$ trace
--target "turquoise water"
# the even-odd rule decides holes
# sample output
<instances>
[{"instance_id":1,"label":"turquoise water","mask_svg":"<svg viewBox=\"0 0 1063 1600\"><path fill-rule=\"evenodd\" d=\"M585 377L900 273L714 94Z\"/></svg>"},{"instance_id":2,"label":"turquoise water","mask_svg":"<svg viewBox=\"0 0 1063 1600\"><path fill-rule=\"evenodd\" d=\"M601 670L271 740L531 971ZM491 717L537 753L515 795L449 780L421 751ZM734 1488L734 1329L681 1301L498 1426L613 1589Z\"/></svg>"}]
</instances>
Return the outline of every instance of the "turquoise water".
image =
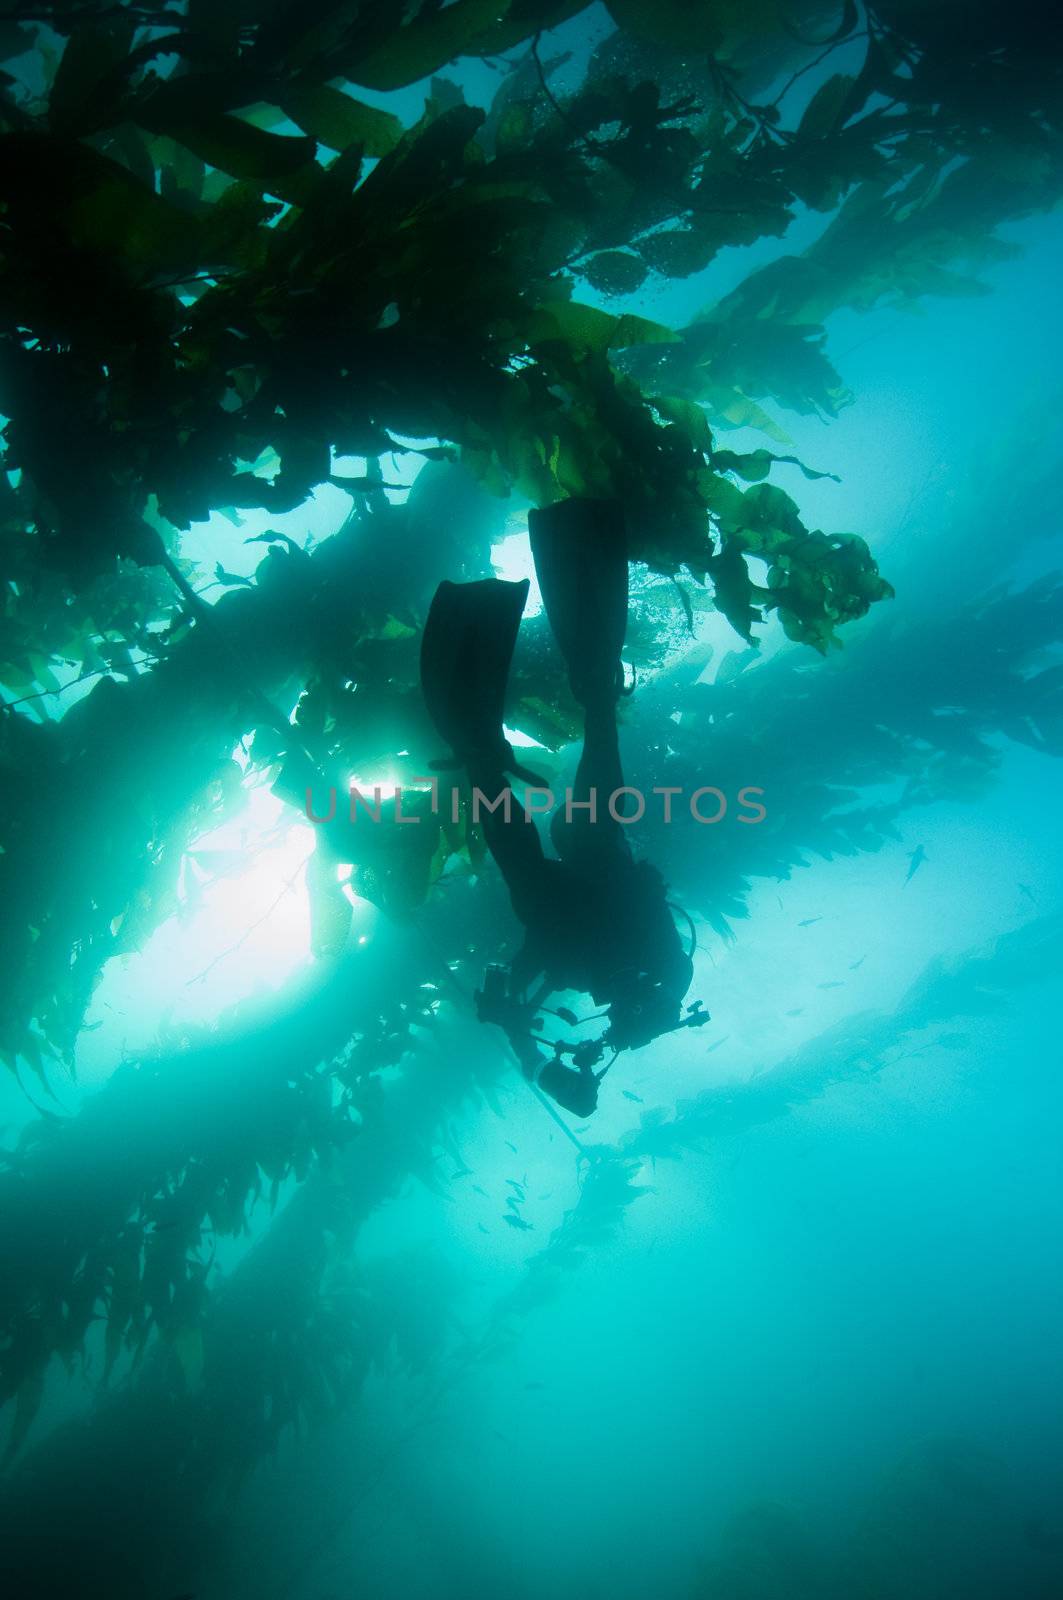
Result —
<instances>
[{"instance_id":1,"label":"turquoise water","mask_svg":"<svg viewBox=\"0 0 1063 1600\"><path fill-rule=\"evenodd\" d=\"M528 1092L493 1034L477 1027L438 953L457 922L477 941L514 932L499 886L486 921L454 884L421 916L397 925L360 900L346 952L332 964L313 962L304 869L313 829L263 788L185 864L175 911L139 951L108 964L78 1044L78 1080L58 1089L70 1127L9 1210L4 1237L15 1274L84 1207L107 1215L121 1175L167 1162L194 1130L208 1171L291 1113L290 1076L342 1050L352 1019L418 973L437 1015L367 1087L349 1145L305 1166L251 1206L243 1235L202 1239L206 1324L172 1358L123 1352L108 1377L101 1329L87 1366L52 1364L34 1430L8 1475L0 1555L18 1575L13 1593L220 1600L338 1600L342 1597L754 1600L1047 1597L1063 1589L1060 973L1063 969L1062 720L1052 678L1032 720L1028 683L1060 661L1060 218L1005 229L1022 252L985 270L988 296L831 319L829 337L857 399L835 422L786 416L796 455L842 480L786 483L810 524L862 532L897 591L824 662L768 633L760 660L749 665L718 617L704 624L700 682L721 697L720 733L684 756L707 782L760 784L778 831L741 846L689 825L653 838L654 855L696 918L695 984L712 1024L620 1059L594 1119L567 1136ZM623 737L632 773L652 780L661 724L653 679L636 693ZM687 319L735 268L722 261L715 273L630 302L647 317ZM520 510L490 515L498 570L519 577L528 565ZM187 555L232 568L248 525L194 529ZM715 920L698 911L698 892L736 873L736 900ZM1 1106L9 1146L35 1115L12 1083ZM312 512L322 541L346 513L323 496ZM682 671L683 639L661 675Z\"/></svg>"}]
</instances>

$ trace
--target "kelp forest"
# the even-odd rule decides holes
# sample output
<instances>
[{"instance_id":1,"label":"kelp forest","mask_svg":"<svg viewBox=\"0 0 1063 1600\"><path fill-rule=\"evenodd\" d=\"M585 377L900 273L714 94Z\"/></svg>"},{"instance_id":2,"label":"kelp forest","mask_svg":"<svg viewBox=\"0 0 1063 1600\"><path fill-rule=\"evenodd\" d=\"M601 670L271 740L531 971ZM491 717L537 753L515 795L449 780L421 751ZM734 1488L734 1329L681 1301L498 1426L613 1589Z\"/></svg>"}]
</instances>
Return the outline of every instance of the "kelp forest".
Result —
<instances>
[{"instance_id":1,"label":"kelp forest","mask_svg":"<svg viewBox=\"0 0 1063 1600\"><path fill-rule=\"evenodd\" d=\"M13 1600L532 1600L929 1600L1050 1596L1063 1581L1058 1008L1063 945L1058 827L1063 726L1061 251L1063 53L1051 8L1010 0L0 0L0 1512L0 1583ZM574 1119L524 1081L505 1033L476 1016L486 969L515 959L522 934L468 783L452 769L421 692L421 636L439 584L532 578L528 513L583 499L622 504L631 574L619 717L625 783L650 801L625 835L661 873L694 974L682 1028L611 1061L594 1117ZM504 731L522 761L559 796L572 779L583 714L534 585L510 671ZM535 1024L559 1056L600 1027L587 994L561 993Z\"/></svg>"}]
</instances>

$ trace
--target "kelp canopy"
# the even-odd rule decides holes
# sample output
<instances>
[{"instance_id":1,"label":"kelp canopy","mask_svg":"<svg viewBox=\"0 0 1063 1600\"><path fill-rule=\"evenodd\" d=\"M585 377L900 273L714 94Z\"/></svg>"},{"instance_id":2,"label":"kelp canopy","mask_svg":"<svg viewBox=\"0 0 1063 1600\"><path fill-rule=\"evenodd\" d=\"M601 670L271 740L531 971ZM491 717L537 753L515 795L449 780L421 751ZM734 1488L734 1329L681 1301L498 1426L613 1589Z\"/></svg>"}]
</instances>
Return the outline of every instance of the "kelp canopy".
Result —
<instances>
[{"instance_id":1,"label":"kelp canopy","mask_svg":"<svg viewBox=\"0 0 1063 1600\"><path fill-rule=\"evenodd\" d=\"M633 616L632 659L659 667L681 731L662 749L659 717L631 716L635 763L693 771L710 733L736 772L759 729L775 729L800 802L743 865L723 857L679 886L717 928L741 913L748 874L785 875L803 852L877 848L897 809L869 809L824 825L822 763L803 737L807 689L785 654L761 675L695 685L668 650L711 607L748 643L772 623L823 655L890 590L858 533L809 529L796 499L768 479L792 457L781 413L833 417L851 398L825 347L830 313L981 291L977 270L1008 252L995 227L1054 205L1063 187L1063 81L1032 5L798 0L614 0L586 64L568 59L569 23L601 8L530 0L403 4L206 0L128 5L72 1L0 12L0 250L0 408L3 412L0 792L0 1051L14 1070L61 1071L105 961L139 946L173 910L181 853L242 798L235 747L286 795L300 794L308 763L327 776L431 751L416 691L416 637L435 582L489 571L492 529L482 493L520 507L580 494L622 497L645 578ZM438 1022L430 962L366 979L341 962L351 914L333 868L354 856L355 888L396 915L425 908L449 854L477 863L481 847L467 824L326 840L309 871L316 952L340 963L270 1036L222 1037L122 1077L75 1119L35 1129L4 1174L5 1257L14 1267L0 1346L0 1399L19 1399L14 1444L25 1436L51 1355L74 1358L102 1309L110 1364L160 1329L179 1351L207 1319L207 1383L225 1384L236 1359L198 1257L200 1226L239 1233L248 1195L312 1173L302 1210L318 1248L300 1258L309 1304L334 1265L322 1241L354 1226L423 1156L438 1122L476 1083L402 1084L402 1160L373 1072L406 1060L414 1033ZM932 746L931 788L992 767L987 736L1002 729L1059 752L1058 679L1037 654L1059 638L1059 591L1047 586L1024 608L1001 599L952 623L955 640L998 641L984 679L968 692L935 679L942 650L929 620L911 632L914 666L883 695L876 720L837 718L828 729L840 785L916 779ZM213 515L290 517L327 484L350 498L350 519L316 545L269 530L253 581L218 568L208 605L181 536ZM640 291L702 274L723 252L776 240L774 258L680 327L632 311ZM555 747L573 728L557 665L533 622L515 672L520 726ZM432 923L449 966L475 978L491 949L496 890L486 878L450 887L462 913ZM315 1393L346 1395L370 1357L345 1343L356 1297L341 1281ZM251 1457L305 1404L246 1364L246 1411L271 1423L239 1434ZM467 104L447 70L474 59L498 78L487 107ZM885 681L884 651L874 635L855 649L867 687ZM202 1094L231 1081L233 1117L209 1127ZM405 498L387 491L401 457L428 462ZM109 1126L152 1128L141 1146L112 1149ZM790 224L813 220L813 243L786 254ZM340 1201L322 1176L342 1147ZM828 680L844 705L844 656Z\"/></svg>"},{"instance_id":2,"label":"kelp canopy","mask_svg":"<svg viewBox=\"0 0 1063 1600\"><path fill-rule=\"evenodd\" d=\"M761 401L829 417L849 398L825 351L824 319L835 308L979 290L971 269L1003 252L992 225L1053 203L1060 179L1059 70L1022 5L941 6L619 4L574 93L550 89L561 57L539 35L583 9L574 5L241 4L56 5L10 9L3 24L3 293L0 406L6 415L0 680L18 706L4 721L4 969L11 981L0 1029L5 1056L69 1049L101 961L141 939L167 907L177 842L224 793L234 741L258 729L251 751L260 765L284 754L261 697L297 698L300 733L323 763L357 771L386 721L392 750L409 746L414 630L436 577L482 569L486 554L459 528L448 556L409 544L397 563L379 459L408 448L458 460L489 491L541 503L569 494L618 494L630 510L635 554L661 574L689 574L745 639L774 611L789 635L826 651L844 625L890 592L859 536L806 530L797 502L768 480L774 452L721 449L720 434L738 424L782 435ZM221 599L209 630L171 580L185 528L217 511L293 512L325 482L347 489L366 533L313 556L276 538L250 586ZM650 280L690 277L729 247L784 235L796 213L811 210L831 219L802 255L782 255L678 330L601 307ZM500 83L486 114L436 76L412 125L358 96L420 83L464 55L491 62ZM103 680L60 728L24 715L70 676ZM56 868L65 792L76 788L91 851ZM528 703L549 704L554 683L522 682ZM425 887L419 862L397 896L416 900Z\"/></svg>"}]
</instances>

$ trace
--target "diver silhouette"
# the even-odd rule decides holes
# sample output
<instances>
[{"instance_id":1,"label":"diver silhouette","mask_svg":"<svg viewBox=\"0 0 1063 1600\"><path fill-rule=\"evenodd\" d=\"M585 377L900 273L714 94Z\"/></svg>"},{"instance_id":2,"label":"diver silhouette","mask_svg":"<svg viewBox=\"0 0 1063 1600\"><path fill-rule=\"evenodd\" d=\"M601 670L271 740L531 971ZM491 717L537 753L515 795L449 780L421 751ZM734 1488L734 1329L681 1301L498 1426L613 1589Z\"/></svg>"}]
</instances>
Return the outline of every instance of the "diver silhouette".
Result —
<instances>
[{"instance_id":1,"label":"diver silhouette","mask_svg":"<svg viewBox=\"0 0 1063 1600\"><path fill-rule=\"evenodd\" d=\"M479 1016L505 1028L526 1076L567 1110L584 1117L596 1108L600 1073L592 1070L606 1052L640 1047L670 1030L709 1019L698 1005L681 1021L682 1004L693 968L669 910L664 882L652 864L634 859L624 830L605 803L623 784L616 707L624 685L621 659L628 608L628 555L622 508L613 501L571 499L528 514L531 550L548 620L565 661L572 690L584 713L583 743L569 807L556 811L549 831L558 859L546 856L538 829L521 804L481 813L487 847L503 874L515 913L525 929L525 943L509 969L491 967L477 998ZM508 788L507 772L539 782L518 763L502 728L507 680L529 583L489 579L463 584L441 583L426 619L421 652L422 690L430 718L474 786L492 801ZM574 1045L556 1044L550 1056L533 1036L532 1022L550 992L581 990L608 1011L609 1026L601 1039Z\"/></svg>"}]
</instances>

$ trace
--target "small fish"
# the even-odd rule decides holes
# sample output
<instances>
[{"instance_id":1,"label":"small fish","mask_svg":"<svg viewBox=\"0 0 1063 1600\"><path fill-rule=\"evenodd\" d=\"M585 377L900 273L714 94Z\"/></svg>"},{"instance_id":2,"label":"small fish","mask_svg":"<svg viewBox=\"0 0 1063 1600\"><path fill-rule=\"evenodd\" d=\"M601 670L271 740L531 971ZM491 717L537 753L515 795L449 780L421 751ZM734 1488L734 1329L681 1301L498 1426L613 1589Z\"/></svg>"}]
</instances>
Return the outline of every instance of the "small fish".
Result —
<instances>
[{"instance_id":1,"label":"small fish","mask_svg":"<svg viewBox=\"0 0 1063 1600\"><path fill-rule=\"evenodd\" d=\"M539 1381L529 1381L524 1386L525 1391L540 1391L546 1388L545 1384Z\"/></svg>"},{"instance_id":2,"label":"small fish","mask_svg":"<svg viewBox=\"0 0 1063 1600\"><path fill-rule=\"evenodd\" d=\"M517 1147L512 1142L508 1141L504 1141L509 1149L514 1153L517 1153Z\"/></svg>"},{"instance_id":3,"label":"small fish","mask_svg":"<svg viewBox=\"0 0 1063 1600\"><path fill-rule=\"evenodd\" d=\"M538 1198L542 1201L546 1200L552 1197L552 1191L544 1191Z\"/></svg>"},{"instance_id":4,"label":"small fish","mask_svg":"<svg viewBox=\"0 0 1063 1600\"><path fill-rule=\"evenodd\" d=\"M249 578L233 574L225 570L219 561L215 568L215 582L223 586L229 586L238 585L250 587L255 587Z\"/></svg>"},{"instance_id":5,"label":"small fish","mask_svg":"<svg viewBox=\"0 0 1063 1600\"><path fill-rule=\"evenodd\" d=\"M711 1053L722 1045L731 1037L727 1035L716 1041L712 1044L708 1046L705 1053Z\"/></svg>"},{"instance_id":6,"label":"small fish","mask_svg":"<svg viewBox=\"0 0 1063 1600\"><path fill-rule=\"evenodd\" d=\"M451 1174L451 1182L472 1173L474 1169L464 1166Z\"/></svg>"},{"instance_id":7,"label":"small fish","mask_svg":"<svg viewBox=\"0 0 1063 1600\"><path fill-rule=\"evenodd\" d=\"M797 1007L789 1010L784 1014L788 1017L796 1017L802 1015L805 1009L804 1007Z\"/></svg>"},{"instance_id":8,"label":"small fish","mask_svg":"<svg viewBox=\"0 0 1063 1600\"><path fill-rule=\"evenodd\" d=\"M850 965L849 970L852 971L858 970L862 966L866 959L866 954Z\"/></svg>"},{"instance_id":9,"label":"small fish","mask_svg":"<svg viewBox=\"0 0 1063 1600\"><path fill-rule=\"evenodd\" d=\"M1018 886L1020 892L1034 904L1037 904L1036 896L1028 885L1020 883Z\"/></svg>"},{"instance_id":10,"label":"small fish","mask_svg":"<svg viewBox=\"0 0 1063 1600\"><path fill-rule=\"evenodd\" d=\"M827 990L839 987L844 986L843 981L839 980L833 980L818 984L817 987L822 990Z\"/></svg>"},{"instance_id":11,"label":"small fish","mask_svg":"<svg viewBox=\"0 0 1063 1600\"><path fill-rule=\"evenodd\" d=\"M512 1212L507 1212L503 1214L503 1220L513 1228L523 1231L532 1231L533 1225Z\"/></svg>"},{"instance_id":12,"label":"small fish","mask_svg":"<svg viewBox=\"0 0 1063 1600\"><path fill-rule=\"evenodd\" d=\"M506 1206L518 1211L523 1201L523 1197L519 1199L513 1196L509 1196L506 1201Z\"/></svg>"},{"instance_id":13,"label":"small fish","mask_svg":"<svg viewBox=\"0 0 1063 1600\"><path fill-rule=\"evenodd\" d=\"M798 922L798 927L802 928L806 928L813 925L823 919L821 915L808 918Z\"/></svg>"},{"instance_id":14,"label":"small fish","mask_svg":"<svg viewBox=\"0 0 1063 1600\"><path fill-rule=\"evenodd\" d=\"M915 873L927 858L923 845L919 844L909 855L909 869L905 880L905 884L910 882Z\"/></svg>"},{"instance_id":15,"label":"small fish","mask_svg":"<svg viewBox=\"0 0 1063 1600\"><path fill-rule=\"evenodd\" d=\"M644 1104L643 1099L639 1096L631 1091L627 1090L623 1090L622 1093L624 1098L637 1104Z\"/></svg>"},{"instance_id":16,"label":"small fish","mask_svg":"<svg viewBox=\"0 0 1063 1600\"><path fill-rule=\"evenodd\" d=\"M488 1198L486 1191L479 1185L472 1185L472 1192L476 1193L484 1198Z\"/></svg>"},{"instance_id":17,"label":"small fish","mask_svg":"<svg viewBox=\"0 0 1063 1600\"><path fill-rule=\"evenodd\" d=\"M481 1222L478 1224L480 1232L487 1234L490 1230L485 1226L483 1222Z\"/></svg>"},{"instance_id":18,"label":"small fish","mask_svg":"<svg viewBox=\"0 0 1063 1600\"><path fill-rule=\"evenodd\" d=\"M522 1200L525 1198L525 1190L523 1185L512 1179L506 1179L506 1183L519 1195Z\"/></svg>"}]
</instances>

